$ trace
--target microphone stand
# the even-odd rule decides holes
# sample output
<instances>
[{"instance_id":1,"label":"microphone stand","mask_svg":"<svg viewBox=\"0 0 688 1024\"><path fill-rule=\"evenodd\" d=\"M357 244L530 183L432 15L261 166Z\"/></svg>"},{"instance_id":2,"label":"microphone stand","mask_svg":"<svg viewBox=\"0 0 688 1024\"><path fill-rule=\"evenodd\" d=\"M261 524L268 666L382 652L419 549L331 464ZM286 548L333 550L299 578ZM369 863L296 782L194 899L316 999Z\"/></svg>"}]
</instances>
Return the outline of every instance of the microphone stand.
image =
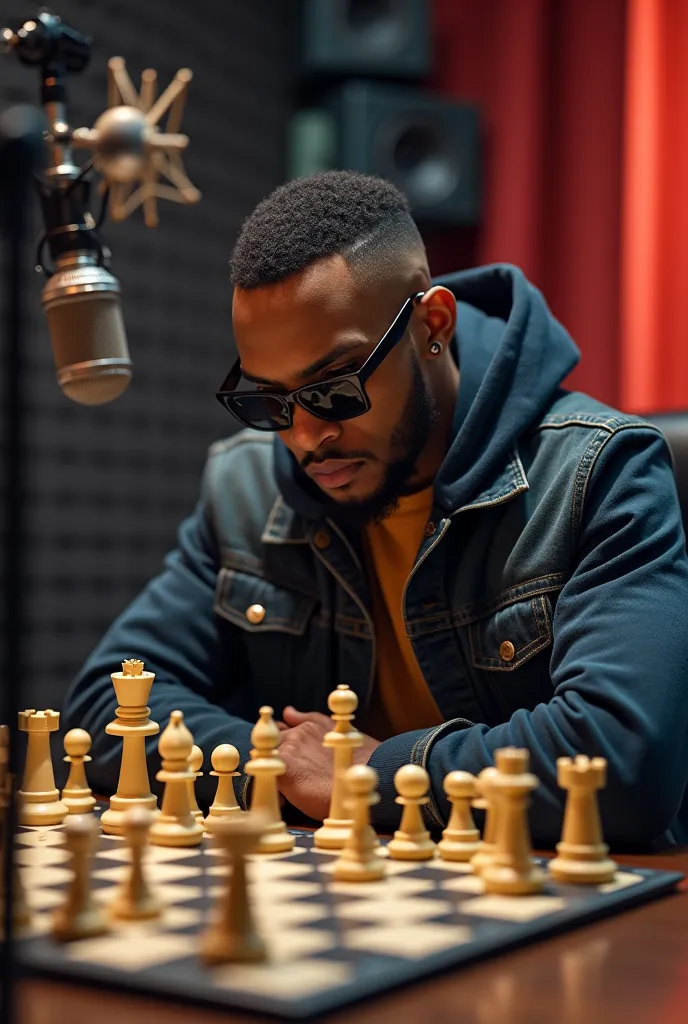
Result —
<instances>
[{"instance_id":1,"label":"microphone stand","mask_svg":"<svg viewBox=\"0 0 688 1024\"><path fill-rule=\"evenodd\" d=\"M5 447L2 488L5 535L3 603L3 647L0 692L1 710L0 721L9 725L9 760L0 798L4 804L2 830L4 906L2 916L2 960L0 966L0 1021L9 1024L14 1018L17 970L13 938L13 854L16 812L12 782L17 770L16 727L24 674L23 639L24 611L24 563L25 541L23 526L24 472L24 435L23 431L24 375L22 354L25 330L23 311L29 200L33 171L37 164L41 143L41 119L38 110L27 106L9 109L0 119L0 174L1 220L5 242L3 256L4 342L2 379L4 387L2 406Z\"/></svg>"}]
</instances>

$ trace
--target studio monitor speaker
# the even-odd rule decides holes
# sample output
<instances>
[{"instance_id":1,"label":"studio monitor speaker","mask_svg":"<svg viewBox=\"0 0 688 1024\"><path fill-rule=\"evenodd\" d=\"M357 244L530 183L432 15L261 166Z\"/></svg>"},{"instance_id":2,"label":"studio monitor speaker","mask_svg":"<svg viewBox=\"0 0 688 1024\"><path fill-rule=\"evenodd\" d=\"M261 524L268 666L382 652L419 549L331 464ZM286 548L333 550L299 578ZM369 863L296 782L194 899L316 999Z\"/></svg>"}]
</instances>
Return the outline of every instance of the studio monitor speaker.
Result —
<instances>
[{"instance_id":1,"label":"studio monitor speaker","mask_svg":"<svg viewBox=\"0 0 688 1024\"><path fill-rule=\"evenodd\" d=\"M479 112L476 107L447 100L413 88L350 80L333 91L322 108L299 111L291 126L291 177L297 177L331 168L351 169L383 177L396 183L409 199L414 217L421 223L444 225L472 225L479 221L481 211L480 186L481 169Z\"/></svg>"},{"instance_id":2,"label":"studio monitor speaker","mask_svg":"<svg viewBox=\"0 0 688 1024\"><path fill-rule=\"evenodd\" d=\"M337 77L357 75L368 77L404 78L417 79L428 75L430 70L431 48L428 0L302 0L300 27L301 73L306 77Z\"/></svg>"}]
</instances>

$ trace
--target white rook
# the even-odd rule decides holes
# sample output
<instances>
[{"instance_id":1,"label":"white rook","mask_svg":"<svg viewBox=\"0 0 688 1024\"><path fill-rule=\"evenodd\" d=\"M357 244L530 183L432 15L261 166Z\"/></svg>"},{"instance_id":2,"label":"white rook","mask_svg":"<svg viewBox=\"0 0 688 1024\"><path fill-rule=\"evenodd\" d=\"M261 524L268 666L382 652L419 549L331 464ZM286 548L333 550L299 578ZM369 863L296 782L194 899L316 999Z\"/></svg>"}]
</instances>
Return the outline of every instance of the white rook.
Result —
<instances>
[{"instance_id":1,"label":"white rook","mask_svg":"<svg viewBox=\"0 0 688 1024\"><path fill-rule=\"evenodd\" d=\"M50 749L50 734L58 730L60 717L59 713L51 709L40 711L29 709L18 714L18 729L28 733L28 740L25 769L22 786L18 793L19 803L18 823L22 825L35 826L61 824L68 815L68 808L59 798L59 793L56 787Z\"/></svg>"}]
</instances>

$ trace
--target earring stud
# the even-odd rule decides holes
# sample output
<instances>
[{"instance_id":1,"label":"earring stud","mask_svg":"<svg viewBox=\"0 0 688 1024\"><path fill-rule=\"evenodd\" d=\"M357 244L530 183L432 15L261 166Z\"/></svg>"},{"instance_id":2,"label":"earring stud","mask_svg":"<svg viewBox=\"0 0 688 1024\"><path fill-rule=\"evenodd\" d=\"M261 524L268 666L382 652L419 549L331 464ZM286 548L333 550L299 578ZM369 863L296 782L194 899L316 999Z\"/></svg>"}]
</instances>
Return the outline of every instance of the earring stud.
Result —
<instances>
[{"instance_id":1,"label":"earring stud","mask_svg":"<svg viewBox=\"0 0 688 1024\"><path fill-rule=\"evenodd\" d=\"M441 353L444 347L437 341L433 341L429 346L429 350L432 355L437 355Z\"/></svg>"}]
</instances>

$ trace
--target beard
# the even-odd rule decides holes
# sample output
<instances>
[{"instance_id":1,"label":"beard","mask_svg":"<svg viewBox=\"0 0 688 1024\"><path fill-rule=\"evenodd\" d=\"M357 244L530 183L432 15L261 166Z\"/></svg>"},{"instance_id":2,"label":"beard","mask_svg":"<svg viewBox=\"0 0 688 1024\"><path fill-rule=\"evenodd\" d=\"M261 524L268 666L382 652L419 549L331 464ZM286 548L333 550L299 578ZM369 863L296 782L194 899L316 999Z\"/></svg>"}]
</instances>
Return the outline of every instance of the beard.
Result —
<instances>
[{"instance_id":1,"label":"beard","mask_svg":"<svg viewBox=\"0 0 688 1024\"><path fill-rule=\"evenodd\" d=\"M412 348L412 378L407 399L400 419L391 436L391 452L400 454L387 464L382 481L376 490L365 498L340 501L327 497L325 501L325 514L343 527L360 528L369 523L380 523L398 508L400 496L411 492L408 484L418 460L428 441L432 427L437 422L438 414L436 404L425 382L416 353ZM332 451L328 453L329 457L344 458L362 457L377 461L371 452L341 453Z\"/></svg>"}]
</instances>

